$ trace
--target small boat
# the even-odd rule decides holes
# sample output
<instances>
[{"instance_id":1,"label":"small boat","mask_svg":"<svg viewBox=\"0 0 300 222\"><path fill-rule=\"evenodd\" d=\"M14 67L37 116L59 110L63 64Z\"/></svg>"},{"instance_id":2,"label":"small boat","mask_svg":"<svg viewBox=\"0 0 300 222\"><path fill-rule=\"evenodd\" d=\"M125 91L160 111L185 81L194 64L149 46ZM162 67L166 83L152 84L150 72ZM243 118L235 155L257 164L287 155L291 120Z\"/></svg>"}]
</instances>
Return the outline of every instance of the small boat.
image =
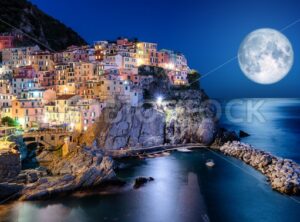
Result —
<instances>
[{"instance_id":1,"label":"small boat","mask_svg":"<svg viewBox=\"0 0 300 222\"><path fill-rule=\"evenodd\" d=\"M138 155L139 160L140 159L144 159L145 157L141 155Z\"/></svg>"},{"instance_id":2,"label":"small boat","mask_svg":"<svg viewBox=\"0 0 300 222\"><path fill-rule=\"evenodd\" d=\"M147 157L150 158L154 158L155 156L151 154L148 154Z\"/></svg>"},{"instance_id":3,"label":"small boat","mask_svg":"<svg viewBox=\"0 0 300 222\"><path fill-rule=\"evenodd\" d=\"M192 151L186 148L177 148L177 151L182 152L190 152Z\"/></svg>"},{"instance_id":4,"label":"small boat","mask_svg":"<svg viewBox=\"0 0 300 222\"><path fill-rule=\"evenodd\" d=\"M206 166L209 167L214 167L215 165L214 161L210 159L211 160L207 160L206 162Z\"/></svg>"},{"instance_id":5,"label":"small boat","mask_svg":"<svg viewBox=\"0 0 300 222\"><path fill-rule=\"evenodd\" d=\"M170 154L170 152L163 152L162 155L165 156L169 156Z\"/></svg>"}]
</instances>

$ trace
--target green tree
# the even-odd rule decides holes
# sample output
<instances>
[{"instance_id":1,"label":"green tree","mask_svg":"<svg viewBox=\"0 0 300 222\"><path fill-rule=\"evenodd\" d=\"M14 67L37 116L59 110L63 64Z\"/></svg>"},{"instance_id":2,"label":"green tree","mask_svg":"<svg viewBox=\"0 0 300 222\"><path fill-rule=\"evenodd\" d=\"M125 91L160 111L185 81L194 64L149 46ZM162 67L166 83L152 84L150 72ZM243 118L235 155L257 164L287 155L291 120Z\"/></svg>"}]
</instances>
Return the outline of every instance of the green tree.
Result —
<instances>
[{"instance_id":1,"label":"green tree","mask_svg":"<svg viewBox=\"0 0 300 222\"><path fill-rule=\"evenodd\" d=\"M3 117L1 120L1 124L3 125L7 125L11 127L15 127L19 125L18 124L15 120L10 117Z\"/></svg>"},{"instance_id":2,"label":"green tree","mask_svg":"<svg viewBox=\"0 0 300 222\"><path fill-rule=\"evenodd\" d=\"M193 70L187 75L189 86L190 84L190 88L196 90L200 90L200 80L201 76L200 73L195 70Z\"/></svg>"}]
</instances>

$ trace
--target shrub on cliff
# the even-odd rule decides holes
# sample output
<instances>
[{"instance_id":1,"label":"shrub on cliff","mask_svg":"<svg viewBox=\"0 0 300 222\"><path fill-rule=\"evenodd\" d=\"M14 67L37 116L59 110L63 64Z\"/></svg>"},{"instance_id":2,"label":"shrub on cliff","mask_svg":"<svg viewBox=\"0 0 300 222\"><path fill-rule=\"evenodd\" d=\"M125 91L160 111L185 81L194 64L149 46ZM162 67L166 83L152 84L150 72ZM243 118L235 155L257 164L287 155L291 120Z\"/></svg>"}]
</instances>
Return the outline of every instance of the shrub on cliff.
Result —
<instances>
[{"instance_id":1,"label":"shrub on cliff","mask_svg":"<svg viewBox=\"0 0 300 222\"><path fill-rule=\"evenodd\" d=\"M187 75L189 86L190 84L190 89L199 90L200 90L200 79L201 75L195 70L193 70Z\"/></svg>"},{"instance_id":2,"label":"shrub on cliff","mask_svg":"<svg viewBox=\"0 0 300 222\"><path fill-rule=\"evenodd\" d=\"M1 120L1 124L4 125L11 126L9 127L14 127L18 126L18 124L15 120L10 117L3 117Z\"/></svg>"}]
</instances>

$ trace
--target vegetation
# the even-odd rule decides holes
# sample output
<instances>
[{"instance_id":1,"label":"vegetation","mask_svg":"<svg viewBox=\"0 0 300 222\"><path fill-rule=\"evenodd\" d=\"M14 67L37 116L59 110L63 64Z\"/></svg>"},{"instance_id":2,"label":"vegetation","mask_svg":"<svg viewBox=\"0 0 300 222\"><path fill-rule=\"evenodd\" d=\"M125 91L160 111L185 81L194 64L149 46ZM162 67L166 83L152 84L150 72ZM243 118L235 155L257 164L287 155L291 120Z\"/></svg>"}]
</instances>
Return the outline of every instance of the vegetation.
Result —
<instances>
[{"instance_id":1,"label":"vegetation","mask_svg":"<svg viewBox=\"0 0 300 222\"><path fill-rule=\"evenodd\" d=\"M153 104L149 103L144 103L143 106L144 109L149 109L153 108Z\"/></svg>"},{"instance_id":2,"label":"vegetation","mask_svg":"<svg viewBox=\"0 0 300 222\"><path fill-rule=\"evenodd\" d=\"M66 48L71 45L82 45L86 44L85 40L70 28L67 27L59 21L44 13L40 10L33 4L26 0L0 0L0 19L3 21L0 21L0 33L11 33L9 32L17 33L21 32L13 28L14 27L18 28L38 41L54 50L61 50ZM31 44L39 44L31 39L26 38L25 45ZM21 41L23 45L25 42ZM19 45L20 41L16 43ZM26 27L26 30L22 29Z\"/></svg>"},{"instance_id":3,"label":"vegetation","mask_svg":"<svg viewBox=\"0 0 300 222\"><path fill-rule=\"evenodd\" d=\"M142 65L144 66L140 66L138 71L140 75L147 76L153 75L151 76L156 77L162 80L164 80L168 79L168 77L164 69L160 67L152 66L148 66Z\"/></svg>"},{"instance_id":4,"label":"vegetation","mask_svg":"<svg viewBox=\"0 0 300 222\"><path fill-rule=\"evenodd\" d=\"M190 85L190 89L199 90L200 90L200 81L201 75L195 70L191 71L187 76L189 85Z\"/></svg>"},{"instance_id":5,"label":"vegetation","mask_svg":"<svg viewBox=\"0 0 300 222\"><path fill-rule=\"evenodd\" d=\"M16 127L20 124L16 123L18 122L16 121L10 117L3 117L1 120L1 124L4 125L6 125L10 127Z\"/></svg>"}]
</instances>

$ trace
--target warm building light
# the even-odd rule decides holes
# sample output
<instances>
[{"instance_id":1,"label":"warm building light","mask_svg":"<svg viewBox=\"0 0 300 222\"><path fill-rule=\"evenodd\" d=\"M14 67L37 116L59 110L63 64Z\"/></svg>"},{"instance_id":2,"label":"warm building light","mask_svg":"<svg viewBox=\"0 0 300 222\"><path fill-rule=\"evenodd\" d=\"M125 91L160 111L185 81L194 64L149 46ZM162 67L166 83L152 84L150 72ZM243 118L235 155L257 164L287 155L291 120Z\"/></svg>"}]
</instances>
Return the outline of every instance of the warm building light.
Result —
<instances>
[{"instance_id":1,"label":"warm building light","mask_svg":"<svg viewBox=\"0 0 300 222\"><path fill-rule=\"evenodd\" d=\"M165 68L172 70L174 69L174 64L172 63L168 63L164 65L167 67Z\"/></svg>"},{"instance_id":2,"label":"warm building light","mask_svg":"<svg viewBox=\"0 0 300 222\"><path fill-rule=\"evenodd\" d=\"M144 63L143 59L139 58L137 60L137 65L140 66L144 64Z\"/></svg>"}]
</instances>

